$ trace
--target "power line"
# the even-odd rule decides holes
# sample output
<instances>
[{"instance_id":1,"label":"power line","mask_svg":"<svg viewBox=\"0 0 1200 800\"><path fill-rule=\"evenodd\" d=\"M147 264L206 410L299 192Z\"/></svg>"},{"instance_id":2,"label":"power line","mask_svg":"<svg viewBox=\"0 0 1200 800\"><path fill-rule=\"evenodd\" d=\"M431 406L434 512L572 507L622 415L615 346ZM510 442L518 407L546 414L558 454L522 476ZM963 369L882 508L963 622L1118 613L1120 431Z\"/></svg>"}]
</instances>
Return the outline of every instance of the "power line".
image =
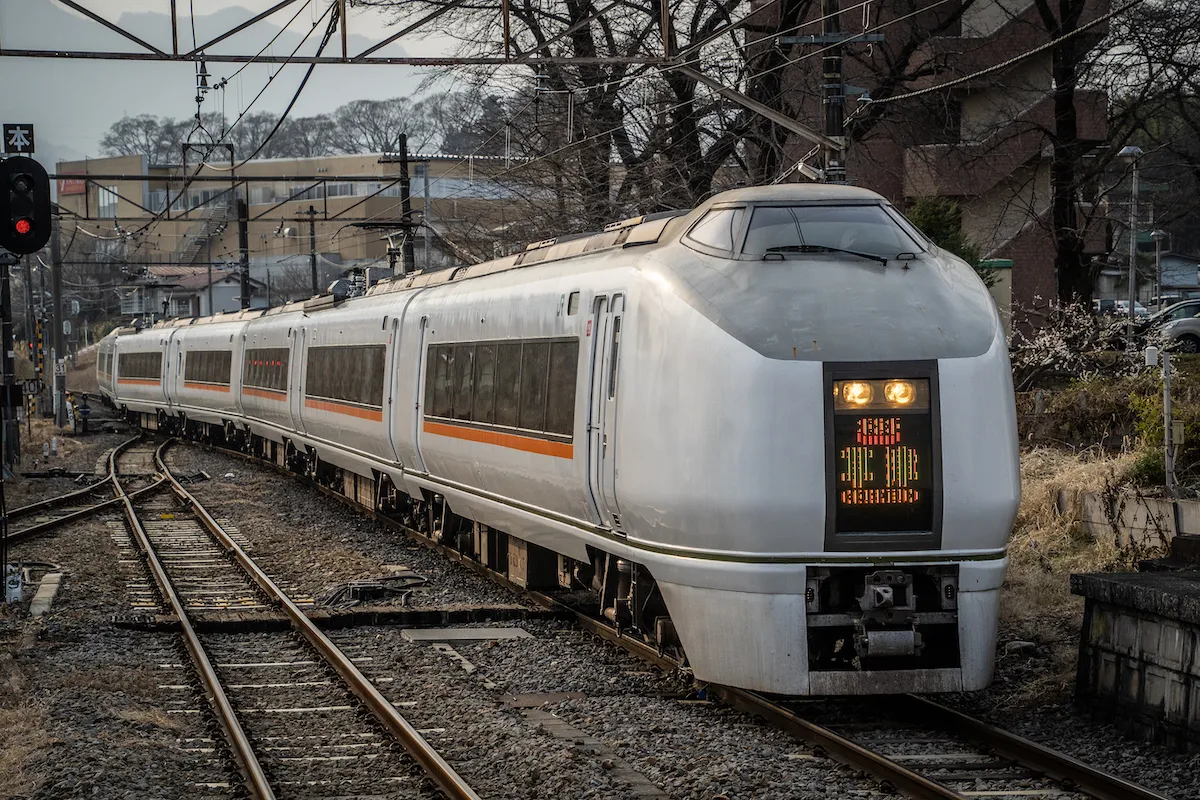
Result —
<instances>
[{"instance_id":1,"label":"power line","mask_svg":"<svg viewBox=\"0 0 1200 800\"><path fill-rule=\"evenodd\" d=\"M884 104L912 98L946 89L1004 69L1034 55L1052 48L1058 44L1074 37L1140 4L1143 0L1130 0L1132 1L1072 30L1037 47L999 63L958 78L939 84L903 94L871 101L875 104Z\"/></svg>"}]
</instances>

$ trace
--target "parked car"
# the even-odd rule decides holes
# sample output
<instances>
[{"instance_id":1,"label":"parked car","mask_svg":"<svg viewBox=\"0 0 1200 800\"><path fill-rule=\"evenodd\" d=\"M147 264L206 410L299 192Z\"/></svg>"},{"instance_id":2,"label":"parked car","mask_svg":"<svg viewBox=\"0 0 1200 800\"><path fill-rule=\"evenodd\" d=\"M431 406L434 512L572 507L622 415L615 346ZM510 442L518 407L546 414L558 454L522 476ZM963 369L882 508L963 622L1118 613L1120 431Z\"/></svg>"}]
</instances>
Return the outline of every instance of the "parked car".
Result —
<instances>
[{"instance_id":1,"label":"parked car","mask_svg":"<svg viewBox=\"0 0 1200 800\"><path fill-rule=\"evenodd\" d=\"M1147 333L1159 329L1166 340L1174 345L1173 349L1178 352L1189 353L1200 353L1200 300L1190 300L1178 303L1152 316L1143 329Z\"/></svg>"},{"instance_id":2,"label":"parked car","mask_svg":"<svg viewBox=\"0 0 1200 800\"><path fill-rule=\"evenodd\" d=\"M1134 301L1134 318L1138 321L1144 321L1149 319L1151 314L1140 302ZM1129 310L1129 300L1117 300L1113 302L1115 307L1113 313L1117 316L1128 316Z\"/></svg>"}]
</instances>

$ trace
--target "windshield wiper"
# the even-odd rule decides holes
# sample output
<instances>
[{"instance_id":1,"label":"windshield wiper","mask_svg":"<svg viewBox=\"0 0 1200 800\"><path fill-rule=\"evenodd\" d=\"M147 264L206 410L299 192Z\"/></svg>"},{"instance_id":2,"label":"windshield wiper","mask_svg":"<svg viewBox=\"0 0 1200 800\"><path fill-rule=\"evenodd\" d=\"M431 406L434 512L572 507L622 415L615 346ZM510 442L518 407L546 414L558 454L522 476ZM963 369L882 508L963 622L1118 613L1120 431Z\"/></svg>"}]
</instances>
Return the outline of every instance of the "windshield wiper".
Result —
<instances>
[{"instance_id":1,"label":"windshield wiper","mask_svg":"<svg viewBox=\"0 0 1200 800\"><path fill-rule=\"evenodd\" d=\"M818 245L801 244L771 247L766 248L765 253L781 253L785 252L802 253L834 252L852 255L879 262L886 266L889 260L883 256L863 252Z\"/></svg>"}]
</instances>

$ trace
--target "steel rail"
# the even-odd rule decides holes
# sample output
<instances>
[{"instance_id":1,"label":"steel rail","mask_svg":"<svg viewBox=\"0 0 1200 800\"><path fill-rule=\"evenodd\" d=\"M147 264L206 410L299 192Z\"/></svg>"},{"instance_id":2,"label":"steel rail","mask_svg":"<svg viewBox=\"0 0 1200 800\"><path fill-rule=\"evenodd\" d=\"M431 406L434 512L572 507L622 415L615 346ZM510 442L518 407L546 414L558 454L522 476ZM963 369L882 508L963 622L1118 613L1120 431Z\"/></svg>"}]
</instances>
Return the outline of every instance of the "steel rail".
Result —
<instances>
[{"instance_id":1,"label":"steel rail","mask_svg":"<svg viewBox=\"0 0 1200 800\"><path fill-rule=\"evenodd\" d=\"M1020 764L1034 768L1047 776L1072 786L1098 800L1171 800L1166 796L1089 765L1072 757L996 727L930 700L914 695L906 695L893 698L897 706L912 714L912 719L933 720L938 727L960 733L967 738L985 745L996 753Z\"/></svg>"},{"instance_id":2,"label":"steel rail","mask_svg":"<svg viewBox=\"0 0 1200 800\"><path fill-rule=\"evenodd\" d=\"M245 777L252 796L258 800L274 800L276 796L240 722L237 717L212 664L205 651L181 601L134 508L131 497L118 482L119 500L123 503L127 520L139 546L145 556L160 593L179 621L186 648L204 687L206 697L224 731L226 738ZM115 473L115 452L110 457L110 472ZM156 457L167 446L165 442L156 452Z\"/></svg>"},{"instance_id":3,"label":"steel rail","mask_svg":"<svg viewBox=\"0 0 1200 800\"><path fill-rule=\"evenodd\" d=\"M178 483L161 456L174 440L168 440L155 454L156 464L181 502L193 512L265 594L278 604L289 618L294 629L314 647L379 721L406 749L444 793L453 800L481 800L475 792L444 759L361 672L353 663L303 612L271 578L245 552L183 485Z\"/></svg>"},{"instance_id":4,"label":"steel rail","mask_svg":"<svg viewBox=\"0 0 1200 800\"><path fill-rule=\"evenodd\" d=\"M881 701L913 704L913 718L924 720L986 746L998 754L1099 800L1168 800L1172 798L1090 766L1071 757L992 726L924 698L910 695L881 696ZM750 691L710 684L705 688L708 694L745 713L762 718L793 736L816 746L832 757L913 798L946 800L966 800L966 796L925 777L830 730L805 719L766 697ZM500 574L391 517L269 461L237 451L205 445L197 445L266 467L279 473L303 481L331 497L502 586L546 608L564 611L586 630L629 651L637 657L667 671L683 668L679 662L644 642L632 638L605 623L546 594L520 586Z\"/></svg>"},{"instance_id":5,"label":"steel rail","mask_svg":"<svg viewBox=\"0 0 1200 800\"><path fill-rule=\"evenodd\" d=\"M38 511L56 507L62 505L75 498L92 493L100 489L111 480L112 475L110 458L110 471L107 475L80 489L15 508L8 512L8 520L17 519ZM112 452L119 454L142 438L140 434L117 445Z\"/></svg>"},{"instance_id":6,"label":"steel rail","mask_svg":"<svg viewBox=\"0 0 1200 800\"><path fill-rule=\"evenodd\" d=\"M14 513L23 518L37 511L50 509L64 504L69 500L98 490L107 483L111 483L116 497L22 529L8 532L6 538L9 543L18 543L109 508L121 502L119 477L115 468L116 459L127 449L140 440L140 435L120 444L110 452L108 459L109 469L108 475L85 488L16 509L7 516L10 523ZM130 493L130 497L137 497L162 488L165 484L165 478L156 475L155 480L148 486Z\"/></svg>"}]
</instances>

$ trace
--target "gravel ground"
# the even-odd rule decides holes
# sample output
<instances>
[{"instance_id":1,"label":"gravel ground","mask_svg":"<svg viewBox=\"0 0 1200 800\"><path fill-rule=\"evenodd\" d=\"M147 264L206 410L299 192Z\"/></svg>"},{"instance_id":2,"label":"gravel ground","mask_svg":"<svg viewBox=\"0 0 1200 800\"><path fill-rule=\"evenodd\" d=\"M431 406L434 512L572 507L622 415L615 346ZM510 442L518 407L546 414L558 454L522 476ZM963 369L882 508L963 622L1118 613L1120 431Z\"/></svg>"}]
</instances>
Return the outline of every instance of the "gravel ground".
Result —
<instances>
[{"instance_id":1,"label":"gravel ground","mask_svg":"<svg viewBox=\"0 0 1200 800\"><path fill-rule=\"evenodd\" d=\"M1200 754L1180 754L1127 736L1102 719L1093 718L1073 703L1069 692L1040 695L1040 703L1031 705L1025 686L1036 681L1051 667L1050 647L1038 644L1030 650L1023 646L1005 652L1006 643L1019 641L1012 632L1001 628L995 680L988 689L977 693L934 698L1012 732L1071 755L1087 763L1176 798L1200 798ZM1078 641L1079 631L1074 630L1047 631L1047 636L1070 636Z\"/></svg>"},{"instance_id":2,"label":"gravel ground","mask_svg":"<svg viewBox=\"0 0 1200 800\"><path fill-rule=\"evenodd\" d=\"M883 796L869 781L812 753L780 732L692 697L677 676L664 675L566 622L539 620L519 623L533 638L453 642L452 650L405 640L399 628L358 628L336 632L338 639L375 659L372 673L394 678L384 689L412 722L488 798L620 798L637 796L627 769L635 771L671 798L781 798ZM105 527L96 521L19 546L16 557L60 563L67 575L55 609L40 627L40 642L30 647L21 615L0 616L0 639L14 660L0 659L0 721L19 719L21 735L0 734L0 784L21 786L25 797L98 796L203 797L192 784L227 781L222 752L201 715L166 714L180 694L161 691L153 664L184 659L173 635L136 632L111 626L110 615L125 610L125 574L116 568L117 552ZM171 466L186 474L204 469L213 479L191 487L216 516L230 519L253 543L255 557L274 575L314 595L348 580L387 575L386 565L403 565L430 579L408 602L412 606L512 605L517 598L451 561L272 471L223 454L182 446L172 449ZM1012 730L1175 797L1200 797L1200 757L1175 755L1131 740L1070 706L1069 696L1036 708L1010 701L1046 668L1047 656L1039 647L1000 655L996 683L988 691L946 700ZM91 437L55 465L89 469L100 453L126 436ZM512 697L536 693L573 693L547 699L539 709L519 709ZM63 491L46 480L27 490L29 499ZM1002 630L1002 644L1014 635Z\"/></svg>"},{"instance_id":3,"label":"gravel ground","mask_svg":"<svg viewBox=\"0 0 1200 800\"><path fill-rule=\"evenodd\" d=\"M11 786L5 779L17 775L20 788L7 796L37 798L87 797L221 797L228 792L200 790L194 784L228 781L221 756L198 756L187 749L189 740L202 740L211 735L202 718L168 716L154 665L165 657L175 660L183 657L174 635L142 633L114 627L110 617L124 605L125 575L116 566L116 549L102 520L65 529L13 548L15 559L57 563L65 577L51 612L40 623L28 620L23 609L0 621L0 631L13 658L12 667L18 678L0 687L3 707L16 710L24 727L21 735L38 743L0 779L0 785Z\"/></svg>"},{"instance_id":4,"label":"gravel ground","mask_svg":"<svg viewBox=\"0 0 1200 800\"><path fill-rule=\"evenodd\" d=\"M197 447L180 445L169 449L167 459L172 472L188 474L204 470L212 479L188 487L215 515L229 517L254 544L254 557L268 572L315 596L337 585L352 580L386 576L389 566L404 566L427 578L429 584L414 591L407 604L414 607L528 604L471 571L369 519L313 489L270 470L235 457Z\"/></svg>"},{"instance_id":5,"label":"gravel ground","mask_svg":"<svg viewBox=\"0 0 1200 800\"><path fill-rule=\"evenodd\" d=\"M630 798L639 796L622 770L630 768L671 798L807 798L886 795L856 773L813 754L787 736L742 715L694 699L677 676L666 675L565 621L521 621L520 626L531 638L454 641L451 654L428 642L407 642L396 628L358 629L338 634L371 644L362 651L393 666L386 671L396 679L384 692L395 702L416 701L418 705L401 710L416 726L446 729L430 740L483 796L491 798ZM534 710L513 707L522 695L570 692L577 696L534 698L545 703ZM564 738L549 713L577 729ZM483 630L514 625L474 626ZM579 735L599 740L598 747Z\"/></svg>"}]
</instances>

